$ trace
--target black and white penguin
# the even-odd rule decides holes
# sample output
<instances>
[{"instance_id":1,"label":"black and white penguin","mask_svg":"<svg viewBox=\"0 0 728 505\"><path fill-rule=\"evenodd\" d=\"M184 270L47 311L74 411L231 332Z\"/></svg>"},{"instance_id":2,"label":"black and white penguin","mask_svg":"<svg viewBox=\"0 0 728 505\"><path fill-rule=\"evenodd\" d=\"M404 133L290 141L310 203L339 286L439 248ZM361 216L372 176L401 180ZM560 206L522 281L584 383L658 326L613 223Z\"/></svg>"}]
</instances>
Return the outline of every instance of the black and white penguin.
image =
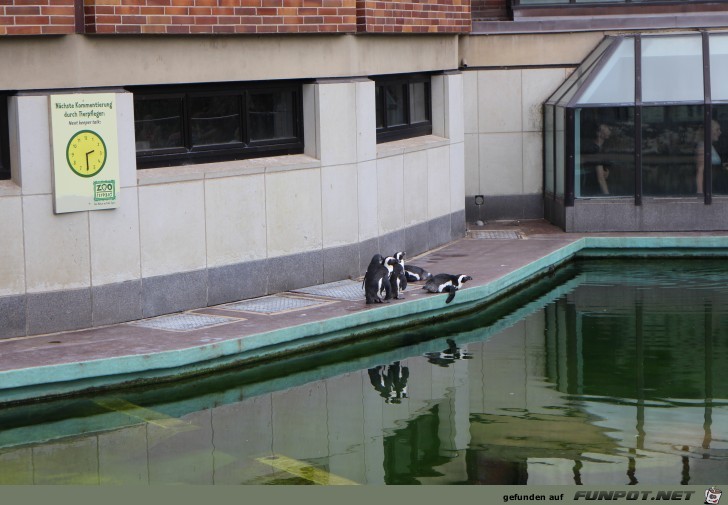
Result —
<instances>
[{"instance_id":1,"label":"black and white penguin","mask_svg":"<svg viewBox=\"0 0 728 505\"><path fill-rule=\"evenodd\" d=\"M414 282L431 279L432 274L424 269L415 265L407 264L404 268L407 281Z\"/></svg>"},{"instance_id":2,"label":"black and white penguin","mask_svg":"<svg viewBox=\"0 0 728 505\"><path fill-rule=\"evenodd\" d=\"M395 262L392 266L392 271L390 277L390 283L392 298L396 299L400 299L399 293L405 289L407 284L403 269L400 263L395 260Z\"/></svg>"},{"instance_id":3,"label":"black and white penguin","mask_svg":"<svg viewBox=\"0 0 728 505\"><path fill-rule=\"evenodd\" d=\"M405 268L404 259L406 253L402 251L394 253L393 257L397 260L398 264L393 266L393 270L390 279L394 299L398 298L398 293L405 290L407 286L407 280L404 268Z\"/></svg>"},{"instance_id":4,"label":"black and white penguin","mask_svg":"<svg viewBox=\"0 0 728 505\"><path fill-rule=\"evenodd\" d=\"M431 293L441 293L445 292L449 293L445 303L449 303L454 299L456 291L462 288L464 283L472 279L472 277L464 274L454 275L441 273L430 278L422 288Z\"/></svg>"},{"instance_id":5,"label":"black and white penguin","mask_svg":"<svg viewBox=\"0 0 728 505\"><path fill-rule=\"evenodd\" d=\"M391 289L390 276L395 264L397 264L397 260L392 257L384 258L379 254L375 254L372 258L365 274L362 286L365 291L366 304L379 303L383 302L380 296L381 291L385 291L385 300L392 298Z\"/></svg>"}]
</instances>

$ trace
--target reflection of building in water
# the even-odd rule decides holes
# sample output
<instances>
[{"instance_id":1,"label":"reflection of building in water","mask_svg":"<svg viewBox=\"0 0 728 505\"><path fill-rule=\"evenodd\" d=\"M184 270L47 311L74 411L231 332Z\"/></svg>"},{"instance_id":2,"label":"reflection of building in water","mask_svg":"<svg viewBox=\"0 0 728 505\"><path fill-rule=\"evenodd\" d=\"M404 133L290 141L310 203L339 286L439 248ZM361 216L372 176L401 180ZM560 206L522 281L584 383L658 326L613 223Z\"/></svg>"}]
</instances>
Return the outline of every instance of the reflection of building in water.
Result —
<instances>
[{"instance_id":1,"label":"reflection of building in water","mask_svg":"<svg viewBox=\"0 0 728 505\"><path fill-rule=\"evenodd\" d=\"M293 482L293 476L257 461L262 457L278 454L361 484L408 483L437 484L582 484L586 485L669 484L711 485L728 475L728 368L728 343L723 328L728 328L726 301L710 290L693 285L689 278L678 278L672 287L655 288L660 279L620 267L624 283L608 287L609 278L593 271L563 290L548 295L520 317L458 333L453 342L467 347L472 359L455 360L447 366L433 366L426 354L440 354L441 342L422 343L353 362L348 369L338 364L263 382L230 381L228 387L199 396L199 381L194 381L195 396L149 392L129 397L126 405L115 410L113 404L80 400L74 405L104 413L74 421L42 405L45 421L34 426L12 425L0 416L0 483L212 483L223 484ZM399 403L382 401L386 391L399 391ZM720 276L708 282L724 283Z\"/></svg>"}]
</instances>

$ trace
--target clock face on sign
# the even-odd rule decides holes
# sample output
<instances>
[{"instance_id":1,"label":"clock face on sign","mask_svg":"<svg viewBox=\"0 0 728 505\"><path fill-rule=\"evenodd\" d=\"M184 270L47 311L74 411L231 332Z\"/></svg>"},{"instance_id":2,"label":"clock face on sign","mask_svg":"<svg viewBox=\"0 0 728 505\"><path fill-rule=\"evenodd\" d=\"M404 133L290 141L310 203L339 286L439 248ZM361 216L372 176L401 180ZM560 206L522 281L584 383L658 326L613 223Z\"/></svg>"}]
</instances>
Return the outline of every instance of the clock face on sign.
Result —
<instances>
[{"instance_id":1,"label":"clock face on sign","mask_svg":"<svg viewBox=\"0 0 728 505\"><path fill-rule=\"evenodd\" d=\"M82 130L73 135L68 143L66 151L66 157L71 170L76 174L82 177L91 177L99 173L103 168L106 162L107 157L106 146L100 135L90 130Z\"/></svg>"}]
</instances>

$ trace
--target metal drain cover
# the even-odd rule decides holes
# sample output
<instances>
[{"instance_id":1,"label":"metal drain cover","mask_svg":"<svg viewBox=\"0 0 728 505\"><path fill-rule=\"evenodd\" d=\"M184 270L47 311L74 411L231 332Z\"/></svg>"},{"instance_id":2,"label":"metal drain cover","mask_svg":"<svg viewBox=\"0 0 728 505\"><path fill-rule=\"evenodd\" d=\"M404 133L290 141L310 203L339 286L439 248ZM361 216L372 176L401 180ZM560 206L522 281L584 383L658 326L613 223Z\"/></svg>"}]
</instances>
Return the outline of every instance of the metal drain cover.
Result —
<instances>
[{"instance_id":1,"label":"metal drain cover","mask_svg":"<svg viewBox=\"0 0 728 505\"><path fill-rule=\"evenodd\" d=\"M349 300L355 301L364 299L364 293L361 281L344 280L295 290L294 292L304 293L333 298Z\"/></svg>"},{"instance_id":2,"label":"metal drain cover","mask_svg":"<svg viewBox=\"0 0 728 505\"><path fill-rule=\"evenodd\" d=\"M237 302L225 305L224 308L234 310L269 314L299 309L312 306L322 305L328 302L319 300L315 300L297 297L290 297L274 295Z\"/></svg>"},{"instance_id":3,"label":"metal drain cover","mask_svg":"<svg viewBox=\"0 0 728 505\"><path fill-rule=\"evenodd\" d=\"M468 230L468 237L474 239L520 239L522 238L520 233L515 231L509 230Z\"/></svg>"},{"instance_id":4,"label":"metal drain cover","mask_svg":"<svg viewBox=\"0 0 728 505\"><path fill-rule=\"evenodd\" d=\"M228 323L241 320L226 317L185 313L181 313L140 320L129 324L150 328L172 331L189 331Z\"/></svg>"}]
</instances>

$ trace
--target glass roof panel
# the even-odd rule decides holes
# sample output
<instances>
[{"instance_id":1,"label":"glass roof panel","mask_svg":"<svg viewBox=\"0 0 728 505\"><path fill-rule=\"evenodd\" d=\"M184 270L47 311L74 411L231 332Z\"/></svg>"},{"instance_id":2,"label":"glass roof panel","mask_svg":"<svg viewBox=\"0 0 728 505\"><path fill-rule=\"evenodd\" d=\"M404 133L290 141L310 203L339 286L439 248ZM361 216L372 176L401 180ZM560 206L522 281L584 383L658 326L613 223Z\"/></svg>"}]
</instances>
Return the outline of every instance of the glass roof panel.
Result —
<instances>
[{"instance_id":1,"label":"glass roof panel","mask_svg":"<svg viewBox=\"0 0 728 505\"><path fill-rule=\"evenodd\" d=\"M711 34L709 39L710 51L710 70L711 96L713 100L728 100L728 34Z\"/></svg>"},{"instance_id":2,"label":"glass roof panel","mask_svg":"<svg viewBox=\"0 0 728 505\"><path fill-rule=\"evenodd\" d=\"M703 85L702 40L700 35L674 36L644 37L642 41L642 102L663 102L702 101L704 97Z\"/></svg>"},{"instance_id":3,"label":"glass roof panel","mask_svg":"<svg viewBox=\"0 0 728 505\"><path fill-rule=\"evenodd\" d=\"M572 73L552 95L545 103L548 104L563 104L567 103L578 89L580 85L586 78L606 49L613 43L615 39L610 37L605 37L600 43Z\"/></svg>"},{"instance_id":4,"label":"glass roof panel","mask_svg":"<svg viewBox=\"0 0 728 505\"><path fill-rule=\"evenodd\" d=\"M577 104L615 104L634 103L635 97L635 69L634 38L626 38L619 41L615 50L592 78L577 101Z\"/></svg>"}]
</instances>

